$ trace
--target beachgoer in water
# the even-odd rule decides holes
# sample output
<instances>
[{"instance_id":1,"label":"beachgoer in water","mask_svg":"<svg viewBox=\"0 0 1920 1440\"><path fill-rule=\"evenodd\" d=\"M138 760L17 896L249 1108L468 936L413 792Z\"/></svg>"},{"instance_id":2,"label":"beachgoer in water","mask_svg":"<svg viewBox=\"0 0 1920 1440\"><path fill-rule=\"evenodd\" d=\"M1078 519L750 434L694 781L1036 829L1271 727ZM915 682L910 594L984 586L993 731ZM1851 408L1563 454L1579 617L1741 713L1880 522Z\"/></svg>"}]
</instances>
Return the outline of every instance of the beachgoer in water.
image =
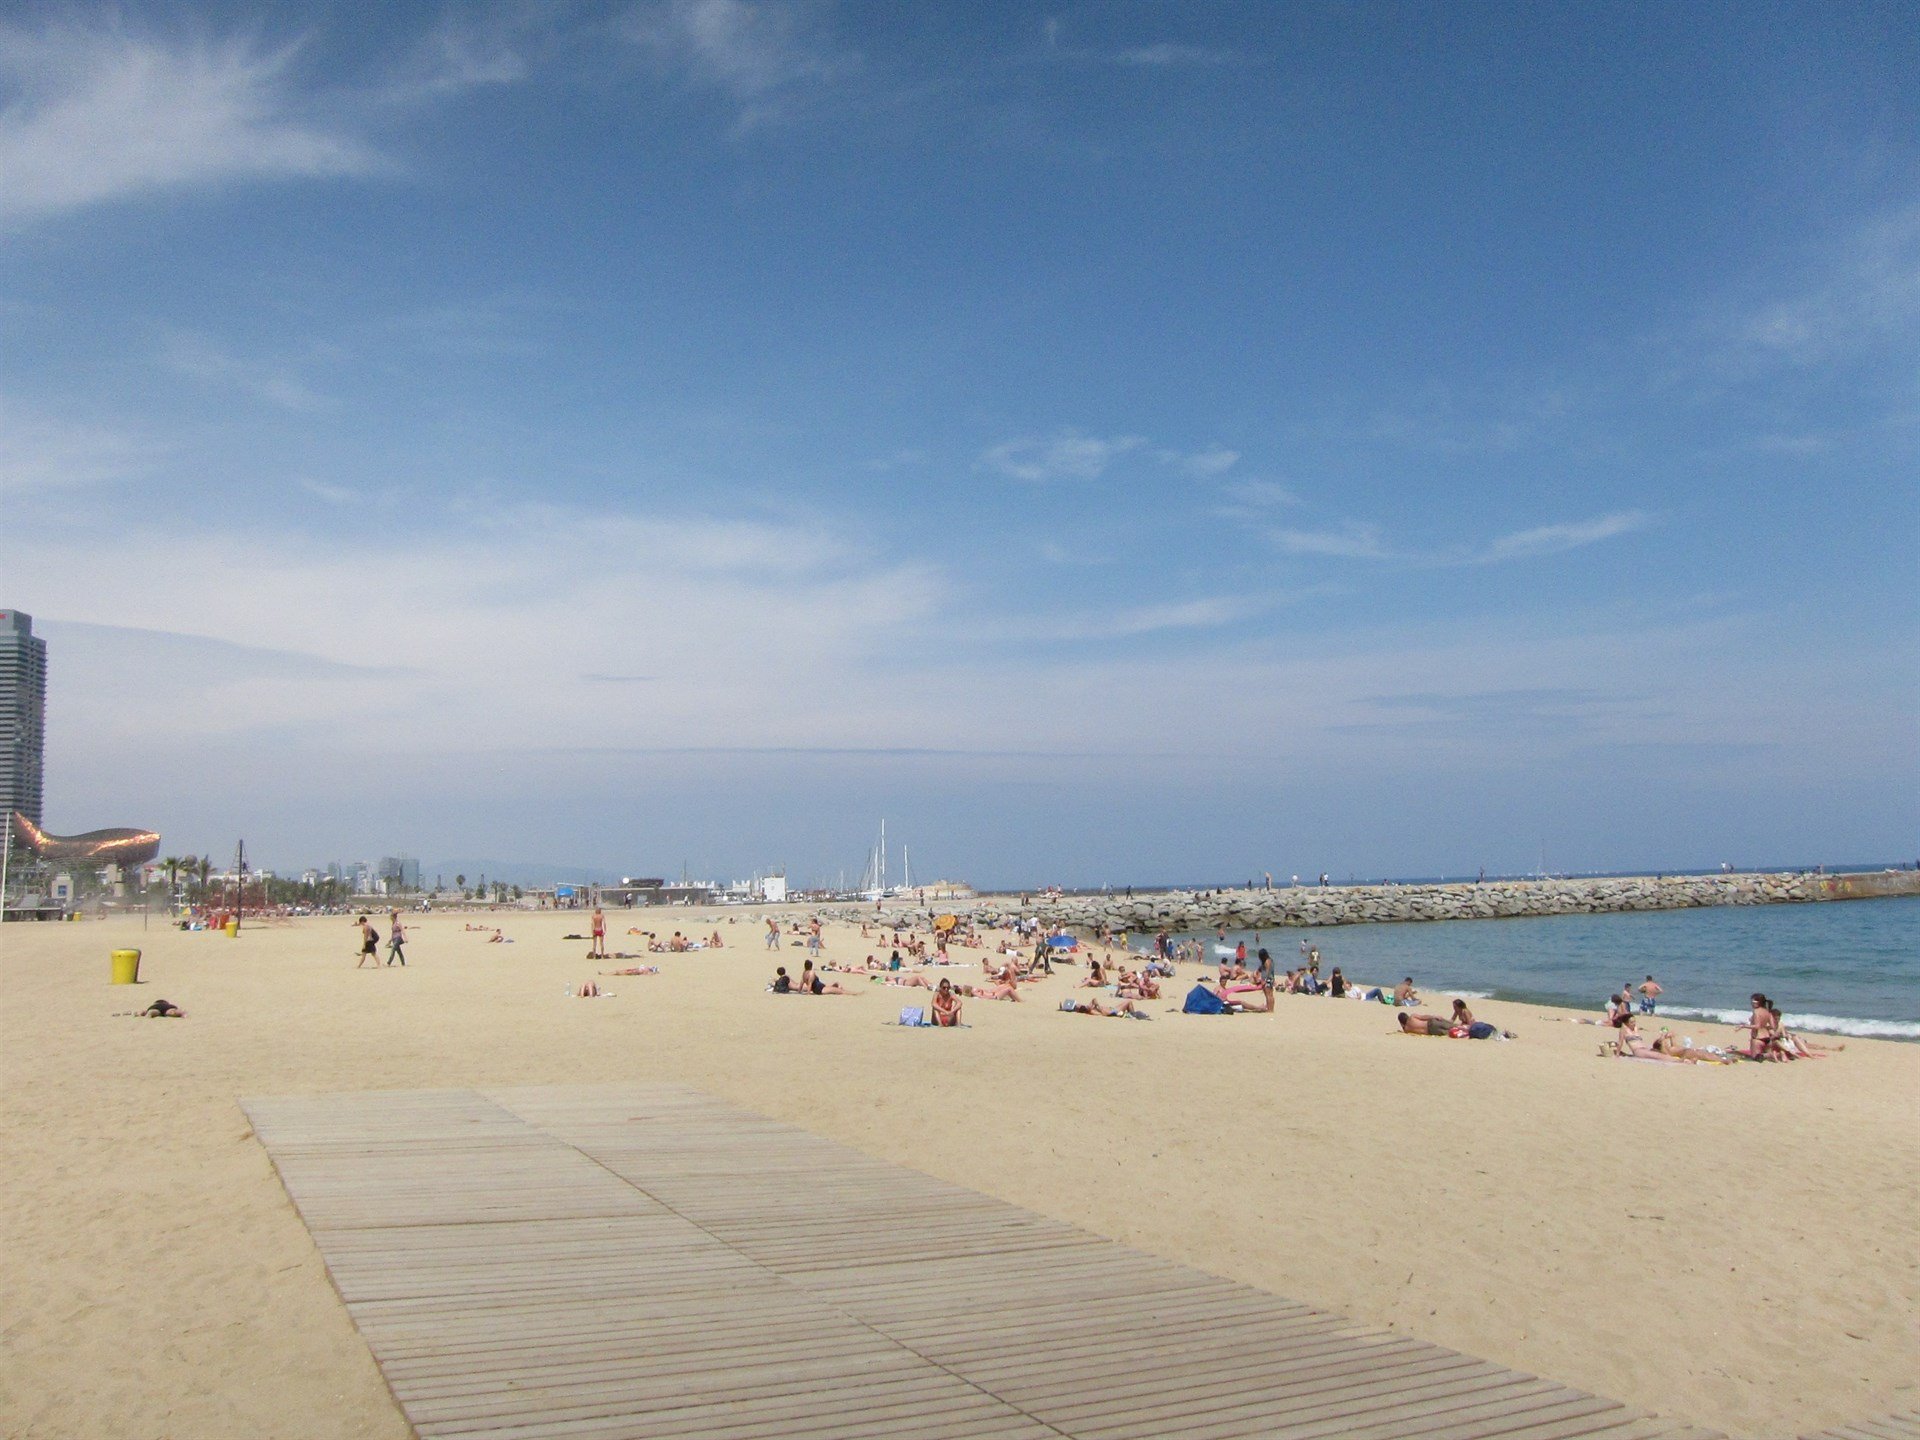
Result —
<instances>
[{"instance_id":1,"label":"beachgoer in water","mask_svg":"<svg viewBox=\"0 0 1920 1440\"><path fill-rule=\"evenodd\" d=\"M1656 981L1653 975L1649 974L1637 989L1640 997L1639 1007L1642 1014L1652 1016L1655 1012L1659 995L1663 993L1663 989Z\"/></svg>"}]
</instances>

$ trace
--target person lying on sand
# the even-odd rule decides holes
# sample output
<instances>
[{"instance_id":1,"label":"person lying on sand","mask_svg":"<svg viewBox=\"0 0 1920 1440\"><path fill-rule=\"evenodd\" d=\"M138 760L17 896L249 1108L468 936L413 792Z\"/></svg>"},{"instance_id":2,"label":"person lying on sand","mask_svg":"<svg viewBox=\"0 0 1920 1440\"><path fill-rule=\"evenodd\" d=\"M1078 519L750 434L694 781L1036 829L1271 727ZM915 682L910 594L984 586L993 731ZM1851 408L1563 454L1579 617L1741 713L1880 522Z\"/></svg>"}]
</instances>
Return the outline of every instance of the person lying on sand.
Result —
<instances>
[{"instance_id":1,"label":"person lying on sand","mask_svg":"<svg viewBox=\"0 0 1920 1440\"><path fill-rule=\"evenodd\" d=\"M163 999L158 999L142 1010L127 1012L115 1012L117 1017L124 1018L185 1018L186 1012L176 1005Z\"/></svg>"},{"instance_id":2,"label":"person lying on sand","mask_svg":"<svg viewBox=\"0 0 1920 1440\"><path fill-rule=\"evenodd\" d=\"M1670 1031L1663 1028L1661 1032L1652 1042L1652 1048L1656 1053L1691 1063L1732 1064L1736 1062L1733 1056L1711 1048L1703 1049L1692 1046L1690 1040L1672 1035Z\"/></svg>"},{"instance_id":3,"label":"person lying on sand","mask_svg":"<svg viewBox=\"0 0 1920 1440\"><path fill-rule=\"evenodd\" d=\"M986 1000L1004 1000L1020 1003L1020 998L1017 985L1003 982L995 982L979 985L962 984L956 987L960 993L970 997ZM948 986L949 982L943 978L940 983L942 987Z\"/></svg>"},{"instance_id":4,"label":"person lying on sand","mask_svg":"<svg viewBox=\"0 0 1920 1440\"><path fill-rule=\"evenodd\" d=\"M577 990L571 992L575 998L612 998L612 992L606 992L592 980L587 980L580 985Z\"/></svg>"},{"instance_id":5,"label":"person lying on sand","mask_svg":"<svg viewBox=\"0 0 1920 1440\"><path fill-rule=\"evenodd\" d=\"M1446 1020L1441 1017L1427 1014L1414 1014L1403 1011L1397 1018L1402 1034L1442 1037L1447 1037L1450 1028Z\"/></svg>"},{"instance_id":6,"label":"person lying on sand","mask_svg":"<svg viewBox=\"0 0 1920 1440\"><path fill-rule=\"evenodd\" d=\"M598 973L607 976L633 976L656 975L660 973L657 966L648 965L623 968L610 971L603 971ZM625 956L615 956L609 958L630 958Z\"/></svg>"},{"instance_id":7,"label":"person lying on sand","mask_svg":"<svg viewBox=\"0 0 1920 1440\"><path fill-rule=\"evenodd\" d=\"M1698 1064L1703 1057L1689 1049L1682 1051L1680 1046L1673 1045L1663 1048L1658 1042L1650 1041L1639 1032L1630 1014L1625 1022L1617 1027L1617 1035L1612 1047L1612 1052L1622 1058L1671 1063ZM1603 1045L1601 1053L1607 1054L1607 1047ZM1716 1056L1713 1063L1719 1063Z\"/></svg>"},{"instance_id":8,"label":"person lying on sand","mask_svg":"<svg viewBox=\"0 0 1920 1440\"><path fill-rule=\"evenodd\" d=\"M495 929L486 943L494 944L515 943L509 938L504 936L500 930Z\"/></svg>"},{"instance_id":9,"label":"person lying on sand","mask_svg":"<svg viewBox=\"0 0 1920 1440\"><path fill-rule=\"evenodd\" d=\"M1142 1019L1150 1019L1145 1013L1137 1009L1134 1000L1122 1000L1116 1008L1104 1005L1096 998L1079 999L1068 997L1060 1002L1060 1009L1066 1013L1114 1018L1125 1016Z\"/></svg>"}]
</instances>

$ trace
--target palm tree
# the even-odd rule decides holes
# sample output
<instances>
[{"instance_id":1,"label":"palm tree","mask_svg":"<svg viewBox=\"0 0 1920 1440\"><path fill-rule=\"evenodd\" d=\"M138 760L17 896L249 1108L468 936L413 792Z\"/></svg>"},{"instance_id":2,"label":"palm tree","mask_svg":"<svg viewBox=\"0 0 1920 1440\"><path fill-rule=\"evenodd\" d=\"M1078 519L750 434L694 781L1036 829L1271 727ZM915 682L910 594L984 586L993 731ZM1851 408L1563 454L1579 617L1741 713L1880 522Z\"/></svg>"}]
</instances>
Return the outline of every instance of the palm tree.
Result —
<instances>
[{"instance_id":1,"label":"palm tree","mask_svg":"<svg viewBox=\"0 0 1920 1440\"><path fill-rule=\"evenodd\" d=\"M198 858L197 866L201 898L204 900L209 881L211 866L210 856L204 855Z\"/></svg>"},{"instance_id":2,"label":"palm tree","mask_svg":"<svg viewBox=\"0 0 1920 1440\"><path fill-rule=\"evenodd\" d=\"M462 872L456 875L456 886L464 892L466 884L466 878Z\"/></svg>"},{"instance_id":3,"label":"palm tree","mask_svg":"<svg viewBox=\"0 0 1920 1440\"><path fill-rule=\"evenodd\" d=\"M169 900L176 898L178 874L187 861L181 857L171 856L161 859L160 866L167 874Z\"/></svg>"}]
</instances>

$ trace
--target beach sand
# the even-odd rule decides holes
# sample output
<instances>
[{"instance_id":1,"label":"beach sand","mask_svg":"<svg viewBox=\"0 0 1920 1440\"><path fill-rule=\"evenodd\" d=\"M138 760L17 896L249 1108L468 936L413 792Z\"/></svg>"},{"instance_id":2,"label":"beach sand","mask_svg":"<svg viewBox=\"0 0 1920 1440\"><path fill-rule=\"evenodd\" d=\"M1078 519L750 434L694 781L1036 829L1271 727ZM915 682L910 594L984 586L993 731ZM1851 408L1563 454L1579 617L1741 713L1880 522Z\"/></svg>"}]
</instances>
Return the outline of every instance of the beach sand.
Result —
<instances>
[{"instance_id":1,"label":"beach sand","mask_svg":"<svg viewBox=\"0 0 1920 1440\"><path fill-rule=\"evenodd\" d=\"M1482 1000L1475 1011L1521 1034L1510 1044L1403 1038L1384 1007L1282 996L1276 1016L1183 1017L1157 1002L1151 1025L1059 1014L1072 980L1043 982L1023 1005L969 1002L964 1032L891 1029L884 1023L926 994L874 986L854 999L766 996L762 911L609 912L614 948L638 948L627 927L725 933L726 951L653 957L662 975L602 980L615 998L583 1002L563 992L606 966L584 960L584 915L489 915L518 943L490 946L455 913L411 921L410 967L355 971L350 923L337 917L246 928L238 940L124 920L6 928L0 935L0 1128L6 1163L0 1254L0 1432L10 1436L405 1437L409 1431L236 1102L241 1096L378 1088L672 1080L1214 1273L1740 1436L1787 1436L1920 1404L1920 1046L1854 1040L1839 1057L1784 1066L1680 1067L1598 1059L1600 1032L1531 1008ZM110 949L128 943L145 950L139 987L108 985ZM114 1019L160 996L189 1010L184 1021ZM857 961L876 946L833 926L826 956ZM1731 1040L1727 1028L1679 1021L1696 1039Z\"/></svg>"}]
</instances>

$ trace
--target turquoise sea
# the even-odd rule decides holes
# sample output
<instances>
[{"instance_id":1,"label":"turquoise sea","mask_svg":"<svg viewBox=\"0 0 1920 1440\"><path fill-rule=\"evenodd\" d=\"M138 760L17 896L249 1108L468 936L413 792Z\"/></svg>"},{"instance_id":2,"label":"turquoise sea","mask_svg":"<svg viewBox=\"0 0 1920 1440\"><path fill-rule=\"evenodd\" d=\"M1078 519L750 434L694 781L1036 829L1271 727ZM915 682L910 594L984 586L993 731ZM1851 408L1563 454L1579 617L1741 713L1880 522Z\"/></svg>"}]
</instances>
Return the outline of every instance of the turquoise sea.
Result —
<instances>
[{"instance_id":1,"label":"turquoise sea","mask_svg":"<svg viewBox=\"0 0 1920 1440\"><path fill-rule=\"evenodd\" d=\"M1659 1013L1671 1017L1743 1022L1750 993L1761 990L1780 1005L1790 1026L1810 1032L1920 1040L1920 897L1516 919L1361 925L1228 934L1226 943L1266 944L1280 970L1297 965L1302 938L1320 949L1322 977L1335 965L1367 984L1391 984L1410 973L1423 994L1440 997L1496 998L1598 1011L1610 993L1651 973L1665 989ZM1200 937L1211 952L1217 938L1210 933Z\"/></svg>"}]
</instances>

